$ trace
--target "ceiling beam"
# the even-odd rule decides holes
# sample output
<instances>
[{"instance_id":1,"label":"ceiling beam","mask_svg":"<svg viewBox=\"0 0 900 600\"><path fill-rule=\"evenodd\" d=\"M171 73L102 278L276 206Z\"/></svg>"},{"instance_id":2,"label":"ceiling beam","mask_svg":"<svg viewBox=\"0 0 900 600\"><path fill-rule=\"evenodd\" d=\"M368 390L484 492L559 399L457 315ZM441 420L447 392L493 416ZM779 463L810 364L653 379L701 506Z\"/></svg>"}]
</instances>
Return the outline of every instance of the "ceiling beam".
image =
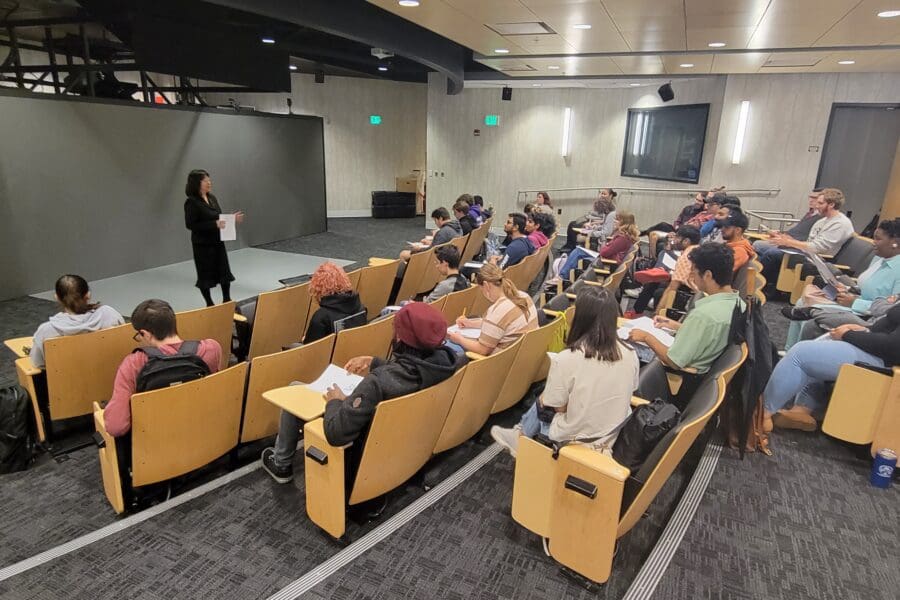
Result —
<instances>
[{"instance_id":1,"label":"ceiling beam","mask_svg":"<svg viewBox=\"0 0 900 600\"><path fill-rule=\"evenodd\" d=\"M338 8L333 0L310 0L287 2L280 0L208 0L212 3L291 23L375 47L384 48L448 76L447 94L459 94L464 85L464 68L468 51L462 46L363 0L341 0Z\"/></svg>"}]
</instances>

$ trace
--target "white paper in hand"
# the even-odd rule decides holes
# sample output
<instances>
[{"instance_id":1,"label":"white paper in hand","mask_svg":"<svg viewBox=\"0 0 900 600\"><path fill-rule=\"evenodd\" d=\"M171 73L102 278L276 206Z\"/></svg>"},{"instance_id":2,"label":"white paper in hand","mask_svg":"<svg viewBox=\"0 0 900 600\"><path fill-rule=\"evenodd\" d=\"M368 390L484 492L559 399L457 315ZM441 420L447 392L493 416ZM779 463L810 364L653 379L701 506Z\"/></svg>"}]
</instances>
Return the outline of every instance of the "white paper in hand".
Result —
<instances>
[{"instance_id":1,"label":"white paper in hand","mask_svg":"<svg viewBox=\"0 0 900 600\"><path fill-rule=\"evenodd\" d=\"M645 331L652 335L666 347L670 347L674 341L674 337L662 329L655 327L652 319L647 317L642 317L630 320L617 329L617 333L619 338L623 340L628 340L629 332L633 329L637 329Z\"/></svg>"},{"instance_id":2,"label":"white paper in hand","mask_svg":"<svg viewBox=\"0 0 900 600\"><path fill-rule=\"evenodd\" d=\"M306 385L311 390L324 394L332 385L337 385L345 395L349 395L363 379L364 377L350 373L344 369L335 365L329 365L319 378L313 382Z\"/></svg>"},{"instance_id":3,"label":"white paper in hand","mask_svg":"<svg viewBox=\"0 0 900 600\"><path fill-rule=\"evenodd\" d=\"M461 328L457 325L453 325L447 328L448 333L460 333L463 337L471 339L479 339L481 332L481 330L477 328Z\"/></svg>"},{"instance_id":4,"label":"white paper in hand","mask_svg":"<svg viewBox=\"0 0 900 600\"><path fill-rule=\"evenodd\" d=\"M225 227L220 230L220 237L221 241L232 241L236 240L236 225L235 214L220 214L219 219L225 221Z\"/></svg>"}]
</instances>

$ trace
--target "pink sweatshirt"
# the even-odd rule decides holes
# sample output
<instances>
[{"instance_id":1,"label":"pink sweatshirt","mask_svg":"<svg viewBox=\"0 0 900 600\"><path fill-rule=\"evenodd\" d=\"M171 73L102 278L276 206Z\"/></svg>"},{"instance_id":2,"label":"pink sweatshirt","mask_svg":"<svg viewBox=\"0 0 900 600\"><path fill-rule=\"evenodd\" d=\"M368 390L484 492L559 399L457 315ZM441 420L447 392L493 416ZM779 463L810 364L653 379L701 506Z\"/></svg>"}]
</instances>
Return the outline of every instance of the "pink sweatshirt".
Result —
<instances>
[{"instance_id":1,"label":"pink sweatshirt","mask_svg":"<svg viewBox=\"0 0 900 600\"><path fill-rule=\"evenodd\" d=\"M113 394L104 411L104 421L107 432L114 437L119 437L129 432L131 428L131 419L130 400L136 389L136 379L140 371L148 361L148 357L142 351L127 355L118 368L114 384ZM210 368L211 373L218 372L222 351L220 345L215 339L205 339L200 341L198 354ZM176 354L182 343L163 345L159 347L164 354Z\"/></svg>"}]
</instances>

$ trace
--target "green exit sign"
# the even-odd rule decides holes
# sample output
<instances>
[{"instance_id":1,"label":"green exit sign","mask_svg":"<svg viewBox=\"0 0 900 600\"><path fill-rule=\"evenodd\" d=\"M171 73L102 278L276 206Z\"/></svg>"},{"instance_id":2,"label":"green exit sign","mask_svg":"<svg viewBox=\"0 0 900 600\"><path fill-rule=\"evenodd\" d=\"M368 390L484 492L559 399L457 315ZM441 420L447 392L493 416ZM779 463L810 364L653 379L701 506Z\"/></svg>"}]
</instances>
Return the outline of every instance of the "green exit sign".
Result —
<instances>
[{"instance_id":1,"label":"green exit sign","mask_svg":"<svg viewBox=\"0 0 900 600\"><path fill-rule=\"evenodd\" d=\"M382 122L382 117L379 115L370 115L370 124L373 125L380 125Z\"/></svg>"},{"instance_id":2,"label":"green exit sign","mask_svg":"<svg viewBox=\"0 0 900 600\"><path fill-rule=\"evenodd\" d=\"M499 126L499 115L486 115L484 120L485 126Z\"/></svg>"}]
</instances>

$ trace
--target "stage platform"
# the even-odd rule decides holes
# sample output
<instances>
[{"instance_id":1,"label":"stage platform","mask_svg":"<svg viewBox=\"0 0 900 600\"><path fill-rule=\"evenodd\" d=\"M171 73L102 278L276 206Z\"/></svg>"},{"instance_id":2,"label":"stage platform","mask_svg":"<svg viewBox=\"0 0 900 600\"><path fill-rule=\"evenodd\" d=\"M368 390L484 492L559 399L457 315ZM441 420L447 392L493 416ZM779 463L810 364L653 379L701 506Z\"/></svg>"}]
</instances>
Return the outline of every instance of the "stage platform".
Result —
<instances>
[{"instance_id":1,"label":"stage platform","mask_svg":"<svg viewBox=\"0 0 900 600\"><path fill-rule=\"evenodd\" d=\"M150 298L158 298L168 301L177 312L205 306L199 291L195 286L196 276L193 260L181 262L109 278L89 282L93 299L116 309L127 317L141 301ZM236 279L232 284L231 293L233 299L238 300L254 296L260 293L281 287L279 280L312 273L320 264L329 260L341 266L351 265L353 261L253 248L245 248L228 253L231 269ZM51 290L31 295L39 299L53 300L55 293ZM214 301L219 302L221 298L221 288L212 291Z\"/></svg>"}]
</instances>

